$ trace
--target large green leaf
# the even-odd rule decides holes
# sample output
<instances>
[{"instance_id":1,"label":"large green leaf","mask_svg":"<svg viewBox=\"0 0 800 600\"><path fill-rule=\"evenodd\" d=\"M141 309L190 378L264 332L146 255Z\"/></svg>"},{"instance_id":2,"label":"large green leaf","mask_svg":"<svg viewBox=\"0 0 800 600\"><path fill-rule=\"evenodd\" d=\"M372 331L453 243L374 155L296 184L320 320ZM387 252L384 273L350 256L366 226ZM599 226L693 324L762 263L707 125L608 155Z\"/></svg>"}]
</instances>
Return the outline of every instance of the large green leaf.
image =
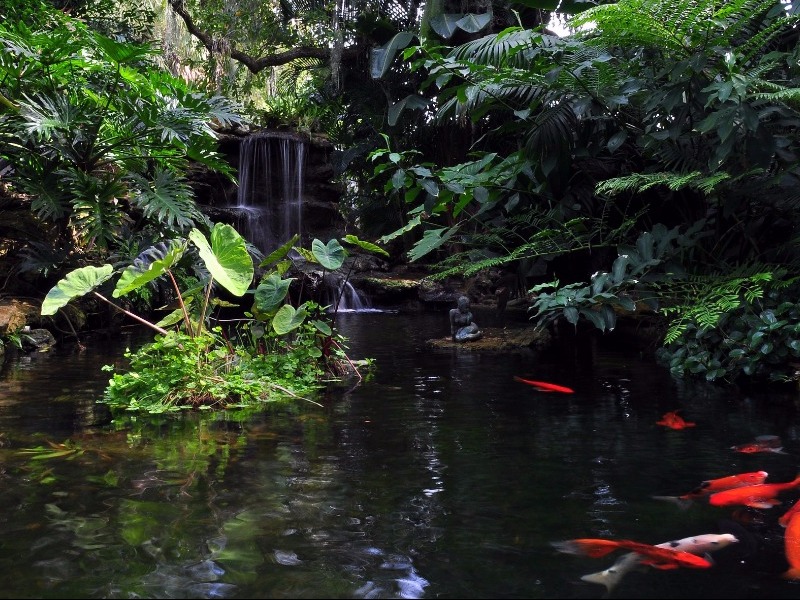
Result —
<instances>
[{"instance_id":1,"label":"large green leaf","mask_svg":"<svg viewBox=\"0 0 800 600\"><path fill-rule=\"evenodd\" d=\"M172 240L161 242L142 252L129 267L124 270L117 283L112 295L117 298L143 286L153 280L163 275L177 263L183 255L186 249L186 244L184 240Z\"/></svg>"},{"instance_id":2,"label":"large green leaf","mask_svg":"<svg viewBox=\"0 0 800 600\"><path fill-rule=\"evenodd\" d=\"M229 224L216 223L211 232L211 242L210 246L203 233L194 228L189 234L189 238L198 248L199 253L209 271L216 281L235 296L241 296L247 291L254 276L254 267L252 259L248 252L244 238Z\"/></svg>"},{"instance_id":3,"label":"large green leaf","mask_svg":"<svg viewBox=\"0 0 800 600\"><path fill-rule=\"evenodd\" d=\"M416 242L411 250L407 254L412 262L418 260L427 254L440 247L458 231L459 225L449 228L444 228L430 229L424 232L422 239Z\"/></svg>"},{"instance_id":4,"label":"large green leaf","mask_svg":"<svg viewBox=\"0 0 800 600\"><path fill-rule=\"evenodd\" d=\"M492 15L489 13L476 14L472 13L468 13L461 18L456 22L456 25L463 30L469 33L476 33L488 25L491 21Z\"/></svg>"},{"instance_id":5,"label":"large green leaf","mask_svg":"<svg viewBox=\"0 0 800 600\"><path fill-rule=\"evenodd\" d=\"M430 26L439 36L445 39L449 39L455 32L458 27L457 24L458 20L462 18L463 14L444 13L437 15L430 20Z\"/></svg>"},{"instance_id":6,"label":"large green leaf","mask_svg":"<svg viewBox=\"0 0 800 600\"><path fill-rule=\"evenodd\" d=\"M336 239L331 239L326 245L320 239L314 239L312 243L312 252L316 260L326 269L331 270L335 270L341 267L347 254L345 250Z\"/></svg>"},{"instance_id":7,"label":"large green leaf","mask_svg":"<svg viewBox=\"0 0 800 600\"><path fill-rule=\"evenodd\" d=\"M290 285L294 278L283 279L277 273L272 273L263 280L258 286L255 291L254 300L255 309L262 313L270 312L283 302L288 292Z\"/></svg>"},{"instance_id":8,"label":"large green leaf","mask_svg":"<svg viewBox=\"0 0 800 600\"><path fill-rule=\"evenodd\" d=\"M371 73L372 79L379 79L385 76L388 72L394 59L398 52L409 45L415 36L413 33L404 31L398 33L386 44L382 47L372 49L370 59Z\"/></svg>"},{"instance_id":9,"label":"large green leaf","mask_svg":"<svg viewBox=\"0 0 800 600\"><path fill-rule=\"evenodd\" d=\"M47 294L42 304L41 315L52 315L74 298L82 296L92 291L109 279L113 273L113 265L104 265L100 267L90 266L82 267L71 272L58 282Z\"/></svg>"},{"instance_id":10,"label":"large green leaf","mask_svg":"<svg viewBox=\"0 0 800 600\"><path fill-rule=\"evenodd\" d=\"M396 103L391 105L388 110L388 119L387 121L390 126L396 125L398 119L403 110L407 108L412 109L426 109L430 104L429 100L417 94L409 95Z\"/></svg>"},{"instance_id":11,"label":"large green leaf","mask_svg":"<svg viewBox=\"0 0 800 600\"><path fill-rule=\"evenodd\" d=\"M304 321L307 315L305 308L305 304L300 306L296 311L291 305L285 304L278 311L272 321L272 326L275 332L280 335L286 334L300 326Z\"/></svg>"}]
</instances>

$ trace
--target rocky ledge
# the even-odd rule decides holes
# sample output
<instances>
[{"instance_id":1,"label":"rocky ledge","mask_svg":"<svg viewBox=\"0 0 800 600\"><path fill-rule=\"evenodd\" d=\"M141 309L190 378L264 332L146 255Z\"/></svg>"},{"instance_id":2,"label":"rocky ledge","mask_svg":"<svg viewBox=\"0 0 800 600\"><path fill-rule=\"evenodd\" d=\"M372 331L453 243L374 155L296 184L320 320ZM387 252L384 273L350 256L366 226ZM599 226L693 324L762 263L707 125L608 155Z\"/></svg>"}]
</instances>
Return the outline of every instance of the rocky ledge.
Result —
<instances>
[{"instance_id":1,"label":"rocky ledge","mask_svg":"<svg viewBox=\"0 0 800 600\"><path fill-rule=\"evenodd\" d=\"M538 329L533 326L527 326L521 327L510 326L501 328L486 327L481 329L482 335L480 339L463 342L454 342L450 336L426 340L426 347L434 349L449 349L456 348L467 351L496 352L524 352L542 349L552 343L552 337L549 331Z\"/></svg>"}]
</instances>

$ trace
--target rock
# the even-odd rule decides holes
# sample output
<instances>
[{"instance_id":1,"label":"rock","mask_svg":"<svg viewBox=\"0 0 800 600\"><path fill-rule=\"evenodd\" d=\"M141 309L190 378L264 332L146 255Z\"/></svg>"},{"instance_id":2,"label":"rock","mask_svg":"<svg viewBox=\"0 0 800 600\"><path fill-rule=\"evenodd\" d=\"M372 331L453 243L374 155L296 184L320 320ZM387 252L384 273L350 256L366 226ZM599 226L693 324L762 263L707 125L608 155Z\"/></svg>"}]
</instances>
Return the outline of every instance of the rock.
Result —
<instances>
[{"instance_id":1,"label":"rock","mask_svg":"<svg viewBox=\"0 0 800 600\"><path fill-rule=\"evenodd\" d=\"M52 333L46 329L32 329L20 332L20 340L24 350L29 350L46 351L56 344L56 340Z\"/></svg>"},{"instance_id":2,"label":"rock","mask_svg":"<svg viewBox=\"0 0 800 600\"><path fill-rule=\"evenodd\" d=\"M13 299L9 302L5 300L0 306L0 334L7 334L14 333L20 330L34 319L39 317L39 308L30 303Z\"/></svg>"}]
</instances>

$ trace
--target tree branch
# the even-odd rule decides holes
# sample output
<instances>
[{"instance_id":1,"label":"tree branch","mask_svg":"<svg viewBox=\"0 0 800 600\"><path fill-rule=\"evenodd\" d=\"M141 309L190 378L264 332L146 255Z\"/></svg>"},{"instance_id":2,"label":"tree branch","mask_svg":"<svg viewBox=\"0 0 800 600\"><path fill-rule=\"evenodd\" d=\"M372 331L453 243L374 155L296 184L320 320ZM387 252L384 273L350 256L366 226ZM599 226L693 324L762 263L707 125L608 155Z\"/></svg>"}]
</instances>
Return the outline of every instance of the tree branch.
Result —
<instances>
[{"instance_id":1,"label":"tree branch","mask_svg":"<svg viewBox=\"0 0 800 600\"><path fill-rule=\"evenodd\" d=\"M236 49L232 43L230 52L230 56L244 65L255 74L268 67L283 65L300 58L316 58L327 61L331 58L332 49L308 46L300 46L284 51L258 58L253 57ZM184 7L183 0L169 0L169 4L176 14L180 16L191 34L203 43L209 52L213 52L213 38L197 26ZM342 60L351 60L357 57L361 49L354 46L342 49Z\"/></svg>"}]
</instances>

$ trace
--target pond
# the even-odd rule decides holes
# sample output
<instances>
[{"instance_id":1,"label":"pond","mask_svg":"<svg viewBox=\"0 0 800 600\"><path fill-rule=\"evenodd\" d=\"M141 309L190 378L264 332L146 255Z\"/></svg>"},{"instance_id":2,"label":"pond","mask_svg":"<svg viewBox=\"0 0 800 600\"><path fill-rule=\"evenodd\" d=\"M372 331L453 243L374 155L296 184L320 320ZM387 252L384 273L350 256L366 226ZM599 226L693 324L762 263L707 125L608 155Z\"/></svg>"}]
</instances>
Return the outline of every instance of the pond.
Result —
<instances>
[{"instance_id":1,"label":"pond","mask_svg":"<svg viewBox=\"0 0 800 600\"><path fill-rule=\"evenodd\" d=\"M371 312L337 315L351 358L374 358L375 370L356 386L333 386L317 399L323 406L300 401L252 415L189 413L172 416L132 416L113 419L98 401L110 375L101 366L121 362L125 346L143 339L134 328L113 339L92 338L84 351L70 345L6 360L0 380L0 588L5 598L799 598L800 583L779 576L787 567L780 516L800 495L795 488L779 495L784 504L770 509L713 506L699 499L686 508L653 496L676 496L691 491L703 480L763 469L771 482L792 481L799 471L800 432L796 394L746 393L675 382L664 369L627 348L604 343L578 348L567 342L547 352L491 353L458 348L429 349L424 340L447 335L447 314ZM624 552L594 558L559 552L552 543L579 538L628 539L653 545L699 534L732 532L740 541L709 555L712 567L664 569L642 566L627 573L610 589L580 577L609 568ZM780 436L783 452L740 453L731 448L761 435ZM573 387L574 394L547 393L513 379L516 375ZM695 426L677 431L655 424L665 412L676 410Z\"/></svg>"}]
</instances>

